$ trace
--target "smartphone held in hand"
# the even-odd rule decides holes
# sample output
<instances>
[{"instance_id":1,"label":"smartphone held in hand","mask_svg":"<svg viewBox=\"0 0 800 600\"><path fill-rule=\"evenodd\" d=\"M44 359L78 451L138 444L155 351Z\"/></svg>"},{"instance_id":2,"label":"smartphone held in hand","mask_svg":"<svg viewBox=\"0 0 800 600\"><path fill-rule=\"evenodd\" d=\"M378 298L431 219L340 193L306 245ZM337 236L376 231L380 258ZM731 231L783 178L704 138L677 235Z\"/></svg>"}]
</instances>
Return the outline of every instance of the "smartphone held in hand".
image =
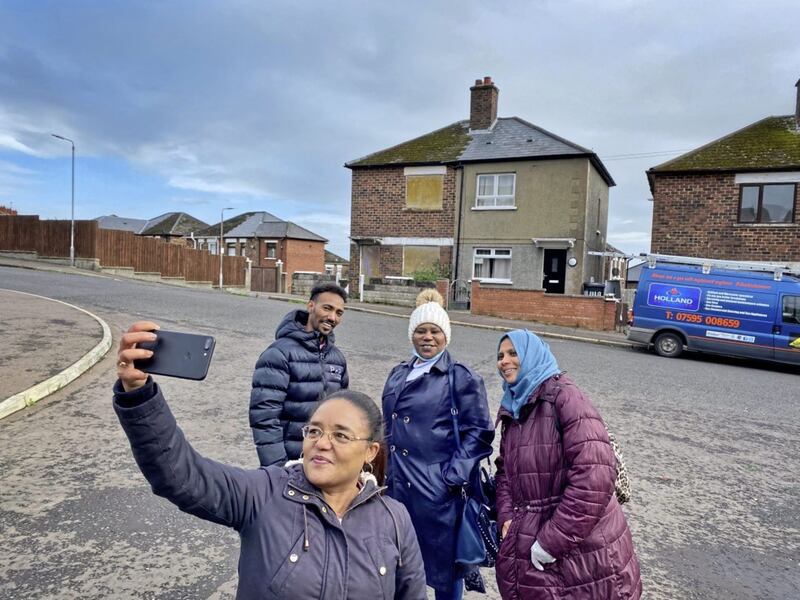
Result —
<instances>
[{"instance_id":1,"label":"smartphone held in hand","mask_svg":"<svg viewBox=\"0 0 800 600\"><path fill-rule=\"evenodd\" d=\"M137 347L154 351L151 358L134 361L134 367L146 373L195 380L202 380L206 377L213 354L216 340L211 336L160 330L155 331L157 338L154 342L139 343Z\"/></svg>"}]
</instances>

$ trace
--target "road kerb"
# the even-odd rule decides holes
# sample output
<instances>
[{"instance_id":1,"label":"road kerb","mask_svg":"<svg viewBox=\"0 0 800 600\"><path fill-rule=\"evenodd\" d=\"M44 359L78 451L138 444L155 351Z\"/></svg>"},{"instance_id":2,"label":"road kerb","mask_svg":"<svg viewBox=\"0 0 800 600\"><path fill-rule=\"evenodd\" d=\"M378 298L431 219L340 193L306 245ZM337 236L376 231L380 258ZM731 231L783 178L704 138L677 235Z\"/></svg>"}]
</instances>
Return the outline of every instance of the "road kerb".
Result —
<instances>
[{"instance_id":1,"label":"road kerb","mask_svg":"<svg viewBox=\"0 0 800 600\"><path fill-rule=\"evenodd\" d=\"M104 357L112 345L112 337L108 325L96 315L77 306L58 300L15 290L3 290L27 295L59 303L89 315L99 323L103 332L102 340L80 359L59 373L39 383L0 402L0 419L14 413L35 403L67 385L76 379Z\"/></svg>"}]
</instances>

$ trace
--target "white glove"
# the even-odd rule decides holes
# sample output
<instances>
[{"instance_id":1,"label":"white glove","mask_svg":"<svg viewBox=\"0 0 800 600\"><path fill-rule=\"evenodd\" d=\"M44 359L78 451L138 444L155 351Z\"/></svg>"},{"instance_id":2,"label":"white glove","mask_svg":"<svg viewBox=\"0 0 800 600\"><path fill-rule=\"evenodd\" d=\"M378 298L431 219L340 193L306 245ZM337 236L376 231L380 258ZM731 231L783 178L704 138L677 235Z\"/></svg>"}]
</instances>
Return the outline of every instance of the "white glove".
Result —
<instances>
[{"instance_id":1,"label":"white glove","mask_svg":"<svg viewBox=\"0 0 800 600\"><path fill-rule=\"evenodd\" d=\"M544 571L544 565L552 563L557 560L541 547L537 539L531 547L531 561L534 567L540 571Z\"/></svg>"}]
</instances>

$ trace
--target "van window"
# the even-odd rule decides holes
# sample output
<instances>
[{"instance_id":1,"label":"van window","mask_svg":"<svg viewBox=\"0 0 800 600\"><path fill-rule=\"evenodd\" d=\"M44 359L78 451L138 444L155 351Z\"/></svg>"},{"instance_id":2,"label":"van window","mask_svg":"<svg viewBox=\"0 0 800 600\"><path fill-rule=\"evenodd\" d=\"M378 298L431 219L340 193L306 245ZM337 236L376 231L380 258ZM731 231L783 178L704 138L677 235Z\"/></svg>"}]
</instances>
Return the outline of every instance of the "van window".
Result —
<instances>
[{"instance_id":1,"label":"van window","mask_svg":"<svg viewBox=\"0 0 800 600\"><path fill-rule=\"evenodd\" d=\"M782 319L784 323L800 324L800 296L783 296Z\"/></svg>"}]
</instances>

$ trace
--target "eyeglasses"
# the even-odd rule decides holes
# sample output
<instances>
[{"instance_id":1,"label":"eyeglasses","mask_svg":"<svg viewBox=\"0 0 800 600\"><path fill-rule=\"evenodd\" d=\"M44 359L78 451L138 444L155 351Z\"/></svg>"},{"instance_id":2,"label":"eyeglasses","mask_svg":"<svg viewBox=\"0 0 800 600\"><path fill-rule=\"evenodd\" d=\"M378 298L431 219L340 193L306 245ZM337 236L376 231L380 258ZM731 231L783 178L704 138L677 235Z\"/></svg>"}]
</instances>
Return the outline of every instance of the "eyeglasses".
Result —
<instances>
[{"instance_id":1,"label":"eyeglasses","mask_svg":"<svg viewBox=\"0 0 800 600\"><path fill-rule=\"evenodd\" d=\"M315 442L321 439L325 434L332 443L343 446L355 441L371 441L371 438L361 437L357 437L343 431L326 432L319 427L307 425L301 428L303 438Z\"/></svg>"}]
</instances>

